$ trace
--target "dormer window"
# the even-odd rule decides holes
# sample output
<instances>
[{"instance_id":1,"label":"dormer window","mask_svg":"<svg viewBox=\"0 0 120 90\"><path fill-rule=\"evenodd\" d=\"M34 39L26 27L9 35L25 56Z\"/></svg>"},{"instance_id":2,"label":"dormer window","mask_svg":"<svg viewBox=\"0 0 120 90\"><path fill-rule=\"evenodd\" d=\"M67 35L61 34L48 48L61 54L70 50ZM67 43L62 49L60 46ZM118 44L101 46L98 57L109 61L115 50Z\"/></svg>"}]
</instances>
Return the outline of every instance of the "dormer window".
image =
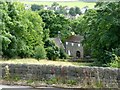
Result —
<instances>
[{"instance_id":1,"label":"dormer window","mask_svg":"<svg viewBox=\"0 0 120 90\"><path fill-rule=\"evenodd\" d=\"M74 46L74 43L71 43L72 46Z\"/></svg>"},{"instance_id":2,"label":"dormer window","mask_svg":"<svg viewBox=\"0 0 120 90\"><path fill-rule=\"evenodd\" d=\"M66 45L68 45L68 42L66 42Z\"/></svg>"},{"instance_id":3,"label":"dormer window","mask_svg":"<svg viewBox=\"0 0 120 90\"><path fill-rule=\"evenodd\" d=\"M78 44L78 47L80 47L80 44Z\"/></svg>"}]
</instances>

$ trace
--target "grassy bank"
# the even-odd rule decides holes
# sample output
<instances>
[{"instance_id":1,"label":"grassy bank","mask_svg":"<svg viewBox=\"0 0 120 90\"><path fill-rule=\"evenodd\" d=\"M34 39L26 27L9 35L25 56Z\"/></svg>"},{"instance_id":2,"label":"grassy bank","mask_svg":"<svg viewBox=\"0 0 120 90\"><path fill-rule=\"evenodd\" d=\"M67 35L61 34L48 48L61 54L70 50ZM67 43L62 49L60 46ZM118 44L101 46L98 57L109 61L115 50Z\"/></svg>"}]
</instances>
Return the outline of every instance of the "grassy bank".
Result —
<instances>
[{"instance_id":1,"label":"grassy bank","mask_svg":"<svg viewBox=\"0 0 120 90\"><path fill-rule=\"evenodd\" d=\"M1 59L0 62L0 64L6 63L11 64L33 64L46 65L56 65L60 66L58 65L65 66L89 66L93 63L82 63L72 62L68 62L68 60L59 60L55 61L47 60L39 60L39 61L35 59L31 59L27 58L29 59L15 59L5 60Z\"/></svg>"}]
</instances>

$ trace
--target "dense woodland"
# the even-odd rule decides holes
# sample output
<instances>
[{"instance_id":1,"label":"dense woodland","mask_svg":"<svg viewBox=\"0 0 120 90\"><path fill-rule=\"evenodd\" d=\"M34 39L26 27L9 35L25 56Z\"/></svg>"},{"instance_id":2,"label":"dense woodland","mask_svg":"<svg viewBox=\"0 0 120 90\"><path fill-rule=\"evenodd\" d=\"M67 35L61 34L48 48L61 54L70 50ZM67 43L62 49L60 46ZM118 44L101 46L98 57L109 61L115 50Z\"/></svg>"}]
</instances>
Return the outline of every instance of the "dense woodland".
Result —
<instances>
[{"instance_id":1,"label":"dense woodland","mask_svg":"<svg viewBox=\"0 0 120 90\"><path fill-rule=\"evenodd\" d=\"M95 8L87 10L85 14L81 15L79 18L75 19L69 19L65 18L65 16L54 12L49 10L43 10L43 9L35 11L29 10L25 10L24 4L16 2L13 3L9 2L0 2L0 40L2 40L2 44L1 53L2 57L7 58L33 58L42 59L46 58L50 59L55 60L58 58L67 58L67 56L64 51L63 49L59 49L59 48L55 46L54 42L50 41L50 38L58 36L58 32L60 31L61 32L60 36L63 42L64 42L67 37L71 35L72 31L76 34L83 35L84 37L83 45L85 48L85 52L91 55L93 57L91 58L96 58L95 62L99 65L103 65L108 66L113 65L113 66L117 65L117 62L120 61L119 57L120 55L120 2L108 2L104 3L100 2L96 4Z\"/></svg>"}]
</instances>

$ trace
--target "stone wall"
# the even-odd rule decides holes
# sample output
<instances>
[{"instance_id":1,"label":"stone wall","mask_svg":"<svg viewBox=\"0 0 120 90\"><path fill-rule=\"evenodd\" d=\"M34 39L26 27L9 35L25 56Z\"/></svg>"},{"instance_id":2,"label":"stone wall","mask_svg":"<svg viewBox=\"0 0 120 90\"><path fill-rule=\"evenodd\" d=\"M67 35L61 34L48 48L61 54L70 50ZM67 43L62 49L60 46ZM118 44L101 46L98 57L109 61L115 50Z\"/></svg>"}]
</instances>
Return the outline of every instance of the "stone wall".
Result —
<instances>
[{"instance_id":1,"label":"stone wall","mask_svg":"<svg viewBox=\"0 0 120 90\"><path fill-rule=\"evenodd\" d=\"M15 76L21 77L19 78L21 79L28 80L32 79L33 80L48 80L54 77L64 78L66 80L74 80L78 82L80 86L81 85L82 87L83 83L85 85L99 84L98 83L102 85L102 87L111 87L118 88L120 85L119 86L120 76L120 69L115 68L111 68L95 67L82 67L68 66L70 67L65 66L61 66L47 65L35 65L31 64L33 65L17 64L2 64L2 77L4 78L6 75L6 70L10 70L9 71L11 78Z\"/></svg>"}]
</instances>

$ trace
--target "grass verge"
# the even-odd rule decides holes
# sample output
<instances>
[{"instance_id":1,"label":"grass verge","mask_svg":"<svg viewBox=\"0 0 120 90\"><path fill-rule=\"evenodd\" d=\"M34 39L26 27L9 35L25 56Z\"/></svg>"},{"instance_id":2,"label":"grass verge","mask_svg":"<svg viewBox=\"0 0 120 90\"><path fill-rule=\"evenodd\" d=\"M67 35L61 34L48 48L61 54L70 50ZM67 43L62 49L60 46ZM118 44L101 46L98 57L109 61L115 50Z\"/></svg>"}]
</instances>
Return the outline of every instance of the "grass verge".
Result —
<instances>
[{"instance_id":1,"label":"grass verge","mask_svg":"<svg viewBox=\"0 0 120 90\"><path fill-rule=\"evenodd\" d=\"M80 63L74 62L68 62L68 60L63 60L65 61L59 60L55 61L47 60L43 59L45 60L39 60L39 61L35 59L28 58L26 59L16 59L4 60L2 59L0 60L0 64L5 64L3 63L12 64L33 64L46 65L56 65L60 66L58 65L65 66L89 66L93 63L84 63L78 62Z\"/></svg>"}]
</instances>

